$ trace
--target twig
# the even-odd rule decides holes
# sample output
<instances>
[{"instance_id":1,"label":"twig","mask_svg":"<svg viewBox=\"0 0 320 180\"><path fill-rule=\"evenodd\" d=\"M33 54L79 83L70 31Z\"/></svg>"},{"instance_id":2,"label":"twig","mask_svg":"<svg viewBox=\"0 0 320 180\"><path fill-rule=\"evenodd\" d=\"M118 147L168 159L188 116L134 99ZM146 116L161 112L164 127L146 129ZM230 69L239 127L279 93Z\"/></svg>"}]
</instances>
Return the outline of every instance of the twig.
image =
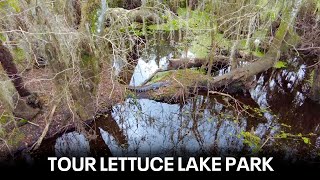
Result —
<instances>
[{"instance_id":1,"label":"twig","mask_svg":"<svg viewBox=\"0 0 320 180\"><path fill-rule=\"evenodd\" d=\"M311 68L318 65L319 63L320 65L320 58L319 61L312 65L306 67L306 69L309 68Z\"/></svg>"},{"instance_id":2,"label":"twig","mask_svg":"<svg viewBox=\"0 0 320 180\"><path fill-rule=\"evenodd\" d=\"M307 47L305 48L298 48L295 50L302 51L307 50L320 49L320 47Z\"/></svg>"},{"instance_id":3,"label":"twig","mask_svg":"<svg viewBox=\"0 0 320 180\"><path fill-rule=\"evenodd\" d=\"M162 71L162 69L160 68L158 69L149 76L146 80L141 83L141 87L142 86L148 83L157 73Z\"/></svg>"},{"instance_id":4,"label":"twig","mask_svg":"<svg viewBox=\"0 0 320 180\"><path fill-rule=\"evenodd\" d=\"M270 138L270 137L269 135L265 142L261 145L260 149L262 149L269 140Z\"/></svg>"},{"instance_id":5,"label":"twig","mask_svg":"<svg viewBox=\"0 0 320 180\"><path fill-rule=\"evenodd\" d=\"M249 115L252 115L244 108L243 107L244 104L243 103L232 96L228 94L216 91L210 91L207 93L214 95L216 94L230 98L234 101L235 105L235 107L232 107L238 112L238 116L242 113L244 112L245 113ZM238 117L237 118L238 120Z\"/></svg>"},{"instance_id":6,"label":"twig","mask_svg":"<svg viewBox=\"0 0 320 180\"><path fill-rule=\"evenodd\" d=\"M178 84L179 83L182 88L184 88L184 86L181 82L176 79L177 78L172 77L174 81L175 80Z\"/></svg>"},{"instance_id":7,"label":"twig","mask_svg":"<svg viewBox=\"0 0 320 180\"><path fill-rule=\"evenodd\" d=\"M28 123L35 126L40 127L40 125L32 122L31 121L27 121L27 123Z\"/></svg>"},{"instance_id":8,"label":"twig","mask_svg":"<svg viewBox=\"0 0 320 180\"><path fill-rule=\"evenodd\" d=\"M228 97L235 101L237 101L237 99L236 99L230 95L225 93L214 91L209 91L209 93L213 95L216 94Z\"/></svg>"},{"instance_id":9,"label":"twig","mask_svg":"<svg viewBox=\"0 0 320 180\"><path fill-rule=\"evenodd\" d=\"M37 141L31 148L31 149L35 150L39 148L41 144L49 129L49 127L52 121L53 117L54 114L57 106L55 105L54 105L49 116L48 122L47 123L42 133L42 134Z\"/></svg>"},{"instance_id":10,"label":"twig","mask_svg":"<svg viewBox=\"0 0 320 180\"><path fill-rule=\"evenodd\" d=\"M115 88L115 83L113 79L114 78L110 78L111 80L112 85L112 89L109 95L109 99L111 99L113 93ZM111 77L114 77L113 76L113 70L109 71L111 72Z\"/></svg>"}]
</instances>

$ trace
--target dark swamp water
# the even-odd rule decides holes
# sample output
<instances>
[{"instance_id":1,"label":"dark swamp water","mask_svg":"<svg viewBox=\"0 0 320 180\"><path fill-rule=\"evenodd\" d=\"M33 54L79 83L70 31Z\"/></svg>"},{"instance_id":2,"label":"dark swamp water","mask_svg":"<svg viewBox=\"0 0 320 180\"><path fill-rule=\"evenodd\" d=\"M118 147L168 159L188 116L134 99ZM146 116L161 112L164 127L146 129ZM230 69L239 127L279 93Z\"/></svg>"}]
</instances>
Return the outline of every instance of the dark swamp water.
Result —
<instances>
[{"instance_id":1,"label":"dark swamp water","mask_svg":"<svg viewBox=\"0 0 320 180\"><path fill-rule=\"evenodd\" d=\"M187 99L181 104L168 104L147 99L137 99L129 98L119 104L114 105L111 112L97 117L91 128L96 136L95 140L88 140L84 134L76 132L67 132L55 138L49 139L44 141L39 151L26 157L31 162L39 157L46 156L117 156L134 156L145 157L158 156L162 157L169 156L275 156L290 162L305 161L319 164L320 150L320 105L308 99L310 72L305 61L299 58L293 58L288 63L287 68L281 69L274 69L254 77L252 87L243 93L231 94L231 96L211 95L204 93L197 94ZM152 51L150 56L140 58L131 81L129 85L139 85L159 68L165 68L167 64L167 59L171 57L169 48L163 48L158 52ZM221 74L229 69L228 68L217 73ZM189 53L187 57L193 57L193 53Z\"/></svg>"}]
</instances>

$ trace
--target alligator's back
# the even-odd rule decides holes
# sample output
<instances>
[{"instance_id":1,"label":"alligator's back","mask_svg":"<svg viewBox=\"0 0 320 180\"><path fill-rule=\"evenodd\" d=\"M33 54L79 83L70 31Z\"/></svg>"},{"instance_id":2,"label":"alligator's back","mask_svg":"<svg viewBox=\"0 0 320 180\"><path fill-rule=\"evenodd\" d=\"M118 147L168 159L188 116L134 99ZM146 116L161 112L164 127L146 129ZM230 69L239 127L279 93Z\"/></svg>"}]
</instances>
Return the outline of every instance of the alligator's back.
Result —
<instances>
[{"instance_id":1,"label":"alligator's back","mask_svg":"<svg viewBox=\"0 0 320 180\"><path fill-rule=\"evenodd\" d=\"M167 86L170 84L168 81L164 81L162 82L156 82L148 85L138 86L129 86L128 89L132 91L141 92L145 92L147 91L159 89L159 88Z\"/></svg>"}]
</instances>

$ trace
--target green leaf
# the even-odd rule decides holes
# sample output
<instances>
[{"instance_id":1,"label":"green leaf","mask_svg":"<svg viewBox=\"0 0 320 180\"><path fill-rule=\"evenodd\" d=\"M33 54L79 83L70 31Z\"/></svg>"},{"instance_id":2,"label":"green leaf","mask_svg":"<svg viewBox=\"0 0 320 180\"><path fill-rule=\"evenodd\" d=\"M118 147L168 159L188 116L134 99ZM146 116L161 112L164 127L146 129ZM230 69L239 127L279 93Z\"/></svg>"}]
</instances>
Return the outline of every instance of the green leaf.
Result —
<instances>
[{"instance_id":1,"label":"green leaf","mask_svg":"<svg viewBox=\"0 0 320 180\"><path fill-rule=\"evenodd\" d=\"M248 145L248 146L252 148L253 152L258 152L260 149L260 145L261 141L260 137L259 137L256 135L250 132L246 131L243 131L240 133L240 137L243 137L243 143Z\"/></svg>"},{"instance_id":2,"label":"green leaf","mask_svg":"<svg viewBox=\"0 0 320 180\"><path fill-rule=\"evenodd\" d=\"M286 125L288 124L281 123L281 126L288 127L286 128L291 128L291 125Z\"/></svg>"},{"instance_id":3,"label":"green leaf","mask_svg":"<svg viewBox=\"0 0 320 180\"><path fill-rule=\"evenodd\" d=\"M18 121L18 125L20 126L24 125L28 123L28 120L24 119L22 119Z\"/></svg>"},{"instance_id":4,"label":"green leaf","mask_svg":"<svg viewBox=\"0 0 320 180\"><path fill-rule=\"evenodd\" d=\"M29 121L25 119L22 119L18 122L23 123L27 123Z\"/></svg>"},{"instance_id":5,"label":"green leaf","mask_svg":"<svg viewBox=\"0 0 320 180\"><path fill-rule=\"evenodd\" d=\"M303 140L305 144L311 144L310 139L306 137L302 137L302 141Z\"/></svg>"},{"instance_id":6,"label":"green leaf","mask_svg":"<svg viewBox=\"0 0 320 180\"><path fill-rule=\"evenodd\" d=\"M281 132L281 133L277 135L277 137L282 138L287 138L288 137L288 133L286 133L282 131Z\"/></svg>"},{"instance_id":7,"label":"green leaf","mask_svg":"<svg viewBox=\"0 0 320 180\"><path fill-rule=\"evenodd\" d=\"M274 68L281 69L282 68L286 68L287 67L287 63L283 61L278 61L274 64Z\"/></svg>"},{"instance_id":8,"label":"green leaf","mask_svg":"<svg viewBox=\"0 0 320 180\"><path fill-rule=\"evenodd\" d=\"M264 57L265 54L263 52L257 51L252 52L253 55L259 57Z\"/></svg>"}]
</instances>

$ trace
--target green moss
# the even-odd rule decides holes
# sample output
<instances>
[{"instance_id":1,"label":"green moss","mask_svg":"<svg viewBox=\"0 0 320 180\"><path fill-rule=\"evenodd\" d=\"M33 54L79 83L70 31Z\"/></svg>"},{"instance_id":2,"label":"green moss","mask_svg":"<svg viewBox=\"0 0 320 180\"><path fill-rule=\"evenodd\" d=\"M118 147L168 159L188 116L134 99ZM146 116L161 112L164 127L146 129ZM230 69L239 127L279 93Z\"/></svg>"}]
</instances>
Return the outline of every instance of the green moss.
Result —
<instances>
[{"instance_id":1,"label":"green moss","mask_svg":"<svg viewBox=\"0 0 320 180\"><path fill-rule=\"evenodd\" d=\"M0 125L4 125L4 124L8 123L10 118L8 118L8 116L4 114L0 117Z\"/></svg>"},{"instance_id":2,"label":"green moss","mask_svg":"<svg viewBox=\"0 0 320 180\"><path fill-rule=\"evenodd\" d=\"M18 63L19 63L23 62L26 58L26 56L24 50L20 48L14 48L13 50L13 54L14 60Z\"/></svg>"},{"instance_id":3,"label":"green moss","mask_svg":"<svg viewBox=\"0 0 320 180\"><path fill-rule=\"evenodd\" d=\"M82 51L81 58L82 60L81 67L84 77L92 79L95 83L98 83L99 78L95 75L98 74L99 69L98 64L98 59L92 54L88 53L84 51L83 53Z\"/></svg>"},{"instance_id":4,"label":"green moss","mask_svg":"<svg viewBox=\"0 0 320 180\"><path fill-rule=\"evenodd\" d=\"M184 84L194 83L195 82L201 79L206 78L206 75L202 72L204 71L189 69L183 69L181 70L177 70L175 74L173 75L177 78L176 79L180 81Z\"/></svg>"},{"instance_id":5,"label":"green moss","mask_svg":"<svg viewBox=\"0 0 320 180\"><path fill-rule=\"evenodd\" d=\"M164 72L159 72L151 79L149 83L153 83L165 80L167 78L174 72L172 71L166 71Z\"/></svg>"},{"instance_id":6,"label":"green moss","mask_svg":"<svg viewBox=\"0 0 320 180\"><path fill-rule=\"evenodd\" d=\"M100 9L100 1L98 0L90 0L92 1L88 1L85 6L83 11L85 16L85 23L89 23L90 27L89 26L91 33L96 33L97 29L98 16L98 12Z\"/></svg>"},{"instance_id":7,"label":"green moss","mask_svg":"<svg viewBox=\"0 0 320 180\"><path fill-rule=\"evenodd\" d=\"M0 34L0 40L2 41L6 41L6 37L1 33Z\"/></svg>"},{"instance_id":8,"label":"green moss","mask_svg":"<svg viewBox=\"0 0 320 180\"><path fill-rule=\"evenodd\" d=\"M98 60L97 59L95 56L91 55L88 53L84 52L81 57L82 59L82 66L80 67L90 69L92 71L96 72L98 70L96 66Z\"/></svg>"},{"instance_id":9,"label":"green moss","mask_svg":"<svg viewBox=\"0 0 320 180\"><path fill-rule=\"evenodd\" d=\"M19 1L17 0L3 0L5 1L0 1L0 9L12 8L15 12L20 12L21 10L19 6Z\"/></svg>"},{"instance_id":10,"label":"green moss","mask_svg":"<svg viewBox=\"0 0 320 180\"><path fill-rule=\"evenodd\" d=\"M246 49L246 44L247 40L245 39L241 39L243 40L239 40L239 44L238 45L239 49Z\"/></svg>"},{"instance_id":11,"label":"green moss","mask_svg":"<svg viewBox=\"0 0 320 180\"><path fill-rule=\"evenodd\" d=\"M315 74L315 70L311 70L313 71L310 73L308 80L307 78L307 82L311 88L313 85L313 81Z\"/></svg>"},{"instance_id":12,"label":"green moss","mask_svg":"<svg viewBox=\"0 0 320 180\"><path fill-rule=\"evenodd\" d=\"M5 111L7 112L11 112L13 107L14 107L14 103L12 99L12 97L16 90L15 89L12 82L10 81L5 80L8 77L5 77L5 78L4 81L0 81L0 100L2 103L4 109L5 107ZM10 113L6 113L5 115L8 114Z\"/></svg>"},{"instance_id":13,"label":"green moss","mask_svg":"<svg viewBox=\"0 0 320 180\"><path fill-rule=\"evenodd\" d=\"M8 145L13 146L17 146L21 143L25 136L23 133L18 130L18 128L16 128L12 130L12 133L11 131L9 137L7 141Z\"/></svg>"},{"instance_id":14,"label":"green moss","mask_svg":"<svg viewBox=\"0 0 320 180\"><path fill-rule=\"evenodd\" d=\"M200 81L205 82L206 82L207 78L208 78L203 71L199 70L188 69L184 69L180 70L172 71L160 77L154 78L162 81L169 80L171 83L171 85L163 89L163 92L159 95L154 95L157 96L156 99L161 99L161 96L167 97L171 97L175 96L179 92L184 92L184 90L188 90L188 88L193 87L197 85L199 86L201 85L196 83Z\"/></svg>"},{"instance_id":15,"label":"green moss","mask_svg":"<svg viewBox=\"0 0 320 180\"><path fill-rule=\"evenodd\" d=\"M83 52L81 57L82 61L85 65L91 64L92 62L96 61L96 58L88 53L84 52Z\"/></svg>"},{"instance_id":16,"label":"green moss","mask_svg":"<svg viewBox=\"0 0 320 180\"><path fill-rule=\"evenodd\" d=\"M16 12L20 12L21 10L19 6L19 1L17 0L8 0L9 7L10 5Z\"/></svg>"},{"instance_id":17,"label":"green moss","mask_svg":"<svg viewBox=\"0 0 320 180\"><path fill-rule=\"evenodd\" d=\"M89 20L91 33L96 33L97 29L98 13L97 14L98 10L94 10L93 12L89 14Z\"/></svg>"},{"instance_id":18,"label":"green moss","mask_svg":"<svg viewBox=\"0 0 320 180\"><path fill-rule=\"evenodd\" d=\"M111 8L121 7L124 2L122 1L124 0L113 0L111 1L106 1L108 2L108 6Z\"/></svg>"}]
</instances>

